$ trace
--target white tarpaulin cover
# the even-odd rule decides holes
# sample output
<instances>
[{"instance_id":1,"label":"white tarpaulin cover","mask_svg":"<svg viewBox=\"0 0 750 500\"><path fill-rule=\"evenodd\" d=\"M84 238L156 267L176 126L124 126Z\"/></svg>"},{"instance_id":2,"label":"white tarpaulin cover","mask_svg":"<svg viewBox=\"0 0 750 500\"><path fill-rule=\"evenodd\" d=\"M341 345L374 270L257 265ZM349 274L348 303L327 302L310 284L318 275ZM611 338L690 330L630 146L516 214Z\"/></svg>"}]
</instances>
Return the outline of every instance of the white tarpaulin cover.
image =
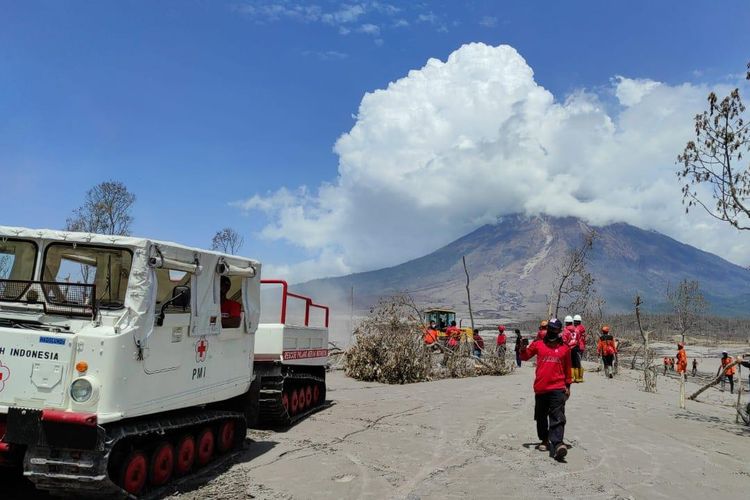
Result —
<instances>
[{"instance_id":1,"label":"white tarpaulin cover","mask_svg":"<svg viewBox=\"0 0 750 500\"><path fill-rule=\"evenodd\" d=\"M133 262L124 303L124 311L112 311L122 316L116 324L120 332L131 331L139 345L143 346L153 330L155 311L157 281L154 266L193 273L191 298L193 315L191 335L218 333L221 322L218 273L216 273L217 265L222 259L227 265L227 275L235 274L246 277L242 286L243 303L246 313L245 329L249 332L254 332L259 320L260 274L261 267L259 261L217 252L189 247L175 243L134 237L71 232L63 231L0 226L0 238L34 239L40 247L39 261L46 245L53 242L62 242L92 245L124 247L133 251ZM37 262L34 279L39 281L41 274L41 262Z\"/></svg>"}]
</instances>

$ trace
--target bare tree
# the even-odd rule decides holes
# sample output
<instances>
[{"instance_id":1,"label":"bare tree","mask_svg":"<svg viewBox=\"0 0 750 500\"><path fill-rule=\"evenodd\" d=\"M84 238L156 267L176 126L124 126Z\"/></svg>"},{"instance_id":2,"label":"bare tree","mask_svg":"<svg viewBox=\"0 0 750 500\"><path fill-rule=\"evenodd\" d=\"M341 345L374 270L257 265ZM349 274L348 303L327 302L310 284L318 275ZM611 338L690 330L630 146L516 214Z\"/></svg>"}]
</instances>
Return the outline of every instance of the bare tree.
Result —
<instances>
[{"instance_id":1,"label":"bare tree","mask_svg":"<svg viewBox=\"0 0 750 500\"><path fill-rule=\"evenodd\" d=\"M655 366L653 366L653 353L650 348L649 341L650 332L643 329L641 321L640 307L642 303L640 296L636 295L634 302L636 319L640 335L643 342L644 360L643 366L644 380L644 390L647 392L656 392L657 371Z\"/></svg>"},{"instance_id":2,"label":"bare tree","mask_svg":"<svg viewBox=\"0 0 750 500\"><path fill-rule=\"evenodd\" d=\"M666 291L666 297L672 309L676 323L676 327L681 334L681 339L684 344L686 333L695 327L701 317L705 314L707 307L707 303L703 295L700 290L700 285L698 281L690 281L686 279L679 283L675 289L669 284Z\"/></svg>"},{"instance_id":3,"label":"bare tree","mask_svg":"<svg viewBox=\"0 0 750 500\"><path fill-rule=\"evenodd\" d=\"M604 310L607 300L593 290L592 295L585 309L583 309L584 319L588 325L587 332L591 341L586 343L587 348L582 354L583 357L588 359L588 353L592 354L596 352L592 345L596 342L597 336L601 330L605 323L604 318L605 317Z\"/></svg>"},{"instance_id":4,"label":"bare tree","mask_svg":"<svg viewBox=\"0 0 750 500\"><path fill-rule=\"evenodd\" d=\"M695 140L689 141L677 160L680 165L677 175L681 182L685 182L682 188L683 202L686 206L686 212L695 206L703 208L708 214L717 219L728 223L739 230L750 230L750 164L742 162L743 152L750 150L750 124L744 116L746 108L742 102L739 89L735 88L731 93L720 101L713 91L708 96L709 109L695 116ZM698 192L698 188L700 184L707 184L711 191L711 202L701 198L706 196ZM750 70L745 77L750 81Z\"/></svg>"},{"instance_id":5,"label":"bare tree","mask_svg":"<svg viewBox=\"0 0 750 500\"><path fill-rule=\"evenodd\" d=\"M133 218L131 214L131 210L136 198L121 181L105 181L88 190L83 205L73 211L72 215L66 220L66 230L113 235L129 235Z\"/></svg>"},{"instance_id":6,"label":"bare tree","mask_svg":"<svg viewBox=\"0 0 750 500\"><path fill-rule=\"evenodd\" d=\"M244 243L244 237L242 236L233 229L229 228L225 228L216 232L212 239L211 250L217 250L234 255L239 252Z\"/></svg>"},{"instance_id":7,"label":"bare tree","mask_svg":"<svg viewBox=\"0 0 750 500\"><path fill-rule=\"evenodd\" d=\"M594 230L589 230L584 236L580 246L570 249L557 269L558 281L553 285L554 315L558 316L561 305L564 305L567 310L577 310L582 311L586 309L593 290L594 277L587 270L588 259L597 235Z\"/></svg>"}]
</instances>

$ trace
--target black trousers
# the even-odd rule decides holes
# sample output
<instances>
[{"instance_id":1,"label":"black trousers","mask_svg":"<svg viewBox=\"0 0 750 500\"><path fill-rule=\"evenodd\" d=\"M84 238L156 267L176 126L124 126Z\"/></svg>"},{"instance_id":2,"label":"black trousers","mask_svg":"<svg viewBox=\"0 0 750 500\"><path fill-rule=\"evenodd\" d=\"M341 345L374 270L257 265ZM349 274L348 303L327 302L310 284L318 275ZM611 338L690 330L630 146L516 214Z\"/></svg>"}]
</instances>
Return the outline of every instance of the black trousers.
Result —
<instances>
[{"instance_id":1,"label":"black trousers","mask_svg":"<svg viewBox=\"0 0 750 500\"><path fill-rule=\"evenodd\" d=\"M564 433L564 429L566 421L565 414L565 407L566 399L564 390L556 390L535 395L535 408L534 417L536 422L538 438L542 441L549 441L550 445L550 450L554 451L556 446L563 442Z\"/></svg>"},{"instance_id":2,"label":"black trousers","mask_svg":"<svg viewBox=\"0 0 750 500\"><path fill-rule=\"evenodd\" d=\"M605 355L603 356L602 357L604 366L607 367L612 367L614 360L614 355Z\"/></svg>"},{"instance_id":3,"label":"black trousers","mask_svg":"<svg viewBox=\"0 0 750 500\"><path fill-rule=\"evenodd\" d=\"M721 381L721 389L724 390L725 385L725 381L729 380L728 381L730 386L730 393L733 393L734 385L734 376L732 375L727 375L725 374Z\"/></svg>"},{"instance_id":4,"label":"black trousers","mask_svg":"<svg viewBox=\"0 0 750 500\"><path fill-rule=\"evenodd\" d=\"M578 347L576 346L571 349L571 362L572 368L581 368L581 355Z\"/></svg>"}]
</instances>

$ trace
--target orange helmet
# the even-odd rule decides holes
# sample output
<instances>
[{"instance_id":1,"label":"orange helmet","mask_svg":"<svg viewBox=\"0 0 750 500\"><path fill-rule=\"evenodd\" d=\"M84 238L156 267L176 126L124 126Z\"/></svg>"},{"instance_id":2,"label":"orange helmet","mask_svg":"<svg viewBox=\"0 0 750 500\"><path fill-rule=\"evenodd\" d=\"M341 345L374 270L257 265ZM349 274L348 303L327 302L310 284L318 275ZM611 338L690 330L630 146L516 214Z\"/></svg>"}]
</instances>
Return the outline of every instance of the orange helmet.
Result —
<instances>
[{"instance_id":1,"label":"orange helmet","mask_svg":"<svg viewBox=\"0 0 750 500\"><path fill-rule=\"evenodd\" d=\"M602 333L609 333L610 329L611 328L607 325L604 325L601 329Z\"/></svg>"},{"instance_id":2,"label":"orange helmet","mask_svg":"<svg viewBox=\"0 0 750 500\"><path fill-rule=\"evenodd\" d=\"M540 329L546 329L548 325L548 321L546 320L542 320L540 323Z\"/></svg>"}]
</instances>

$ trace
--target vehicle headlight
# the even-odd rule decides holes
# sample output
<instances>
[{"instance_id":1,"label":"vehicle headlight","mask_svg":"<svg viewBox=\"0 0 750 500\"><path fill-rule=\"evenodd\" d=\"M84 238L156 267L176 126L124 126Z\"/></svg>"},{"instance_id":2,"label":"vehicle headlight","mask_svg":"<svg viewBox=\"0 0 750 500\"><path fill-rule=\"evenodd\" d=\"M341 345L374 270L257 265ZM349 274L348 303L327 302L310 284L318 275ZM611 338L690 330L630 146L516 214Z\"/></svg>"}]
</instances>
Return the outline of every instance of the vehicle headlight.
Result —
<instances>
[{"instance_id":1,"label":"vehicle headlight","mask_svg":"<svg viewBox=\"0 0 750 500\"><path fill-rule=\"evenodd\" d=\"M71 396L76 402L81 403L88 401L91 397L93 393L93 387L90 381L84 378L80 378L73 381L70 388L70 392Z\"/></svg>"}]
</instances>

